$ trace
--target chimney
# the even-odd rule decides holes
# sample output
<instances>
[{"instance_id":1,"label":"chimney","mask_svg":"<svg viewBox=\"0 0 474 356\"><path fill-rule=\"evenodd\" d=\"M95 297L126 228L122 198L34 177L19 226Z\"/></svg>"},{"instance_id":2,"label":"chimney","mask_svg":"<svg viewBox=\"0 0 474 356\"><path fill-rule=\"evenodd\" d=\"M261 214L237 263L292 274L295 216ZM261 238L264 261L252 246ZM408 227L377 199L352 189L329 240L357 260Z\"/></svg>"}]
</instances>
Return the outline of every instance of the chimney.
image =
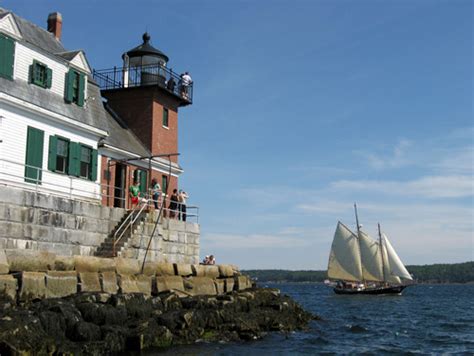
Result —
<instances>
[{"instance_id":1,"label":"chimney","mask_svg":"<svg viewBox=\"0 0 474 356\"><path fill-rule=\"evenodd\" d=\"M47 30L53 34L56 38L56 39L60 41L61 40L62 24L62 16L59 12L56 12L49 14L47 21Z\"/></svg>"}]
</instances>

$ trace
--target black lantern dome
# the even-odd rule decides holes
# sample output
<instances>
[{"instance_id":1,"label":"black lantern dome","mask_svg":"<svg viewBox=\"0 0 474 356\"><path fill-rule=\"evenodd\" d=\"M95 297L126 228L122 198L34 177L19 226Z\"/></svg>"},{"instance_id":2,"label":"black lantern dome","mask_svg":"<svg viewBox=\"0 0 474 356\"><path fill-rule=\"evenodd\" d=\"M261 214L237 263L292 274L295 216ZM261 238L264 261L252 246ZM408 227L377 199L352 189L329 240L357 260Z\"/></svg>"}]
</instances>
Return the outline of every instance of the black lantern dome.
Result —
<instances>
[{"instance_id":1,"label":"black lantern dome","mask_svg":"<svg viewBox=\"0 0 474 356\"><path fill-rule=\"evenodd\" d=\"M143 43L125 53L122 57L124 60L126 55L129 60L128 62L130 67L140 66L157 65L165 66L169 60L168 56L161 51L153 47L150 43L151 36L146 32L142 35Z\"/></svg>"}]
</instances>

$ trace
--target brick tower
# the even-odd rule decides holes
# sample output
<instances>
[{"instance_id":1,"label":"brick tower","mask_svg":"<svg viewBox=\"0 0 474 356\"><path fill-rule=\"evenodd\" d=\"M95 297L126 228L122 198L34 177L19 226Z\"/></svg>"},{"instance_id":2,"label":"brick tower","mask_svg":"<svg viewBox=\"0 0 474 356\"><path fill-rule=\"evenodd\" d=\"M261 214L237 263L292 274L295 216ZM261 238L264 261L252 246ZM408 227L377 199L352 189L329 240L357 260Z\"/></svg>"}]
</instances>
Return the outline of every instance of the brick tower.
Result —
<instances>
[{"instance_id":1,"label":"brick tower","mask_svg":"<svg viewBox=\"0 0 474 356\"><path fill-rule=\"evenodd\" d=\"M178 108L192 104L192 82L184 77L178 75L167 67L169 59L165 54L151 45L149 33L144 33L143 38L143 43L123 54L123 67L109 70L95 72L95 78L100 80L102 94L107 100L108 105L125 121L127 125L149 150L153 156L178 153ZM177 176L172 176L168 186L171 191L178 186ZM150 176L157 178L161 183L161 174L153 171ZM177 155L169 157L174 164L178 163ZM156 159L168 160L167 156Z\"/></svg>"}]
</instances>

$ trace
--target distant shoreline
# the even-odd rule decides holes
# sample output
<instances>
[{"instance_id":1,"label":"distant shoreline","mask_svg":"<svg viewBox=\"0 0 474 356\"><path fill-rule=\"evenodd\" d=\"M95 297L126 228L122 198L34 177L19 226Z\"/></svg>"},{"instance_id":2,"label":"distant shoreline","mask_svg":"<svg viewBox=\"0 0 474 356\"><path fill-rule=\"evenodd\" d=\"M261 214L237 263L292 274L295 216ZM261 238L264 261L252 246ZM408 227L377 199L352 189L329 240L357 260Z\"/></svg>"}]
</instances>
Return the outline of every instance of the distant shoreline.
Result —
<instances>
[{"instance_id":1,"label":"distant shoreline","mask_svg":"<svg viewBox=\"0 0 474 356\"><path fill-rule=\"evenodd\" d=\"M469 262L450 264L416 265L405 266L409 272L414 278L417 284L474 284L474 260ZM323 283L327 276L327 270L295 270L297 271L278 269L265 269L267 270L254 269L241 271L261 283Z\"/></svg>"}]
</instances>

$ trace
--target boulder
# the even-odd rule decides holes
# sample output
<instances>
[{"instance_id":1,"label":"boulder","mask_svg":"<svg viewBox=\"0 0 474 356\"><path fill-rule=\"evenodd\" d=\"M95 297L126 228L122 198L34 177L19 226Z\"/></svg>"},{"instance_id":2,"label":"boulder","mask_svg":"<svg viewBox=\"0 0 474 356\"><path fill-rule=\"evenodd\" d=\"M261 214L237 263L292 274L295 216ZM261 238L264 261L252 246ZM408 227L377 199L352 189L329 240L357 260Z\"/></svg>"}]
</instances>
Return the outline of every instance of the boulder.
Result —
<instances>
[{"instance_id":1,"label":"boulder","mask_svg":"<svg viewBox=\"0 0 474 356\"><path fill-rule=\"evenodd\" d=\"M249 277L244 275L241 275L239 276L234 277L234 283L235 281L234 289L238 291L239 291L251 288L253 286Z\"/></svg>"},{"instance_id":2,"label":"boulder","mask_svg":"<svg viewBox=\"0 0 474 356\"><path fill-rule=\"evenodd\" d=\"M234 275L234 270L231 265L218 265L219 276L222 278L231 277L235 276Z\"/></svg>"},{"instance_id":3,"label":"boulder","mask_svg":"<svg viewBox=\"0 0 474 356\"><path fill-rule=\"evenodd\" d=\"M54 262L54 270L59 271L73 271L75 268L74 257L72 256L56 256L56 258Z\"/></svg>"},{"instance_id":4,"label":"boulder","mask_svg":"<svg viewBox=\"0 0 474 356\"><path fill-rule=\"evenodd\" d=\"M9 273L9 266L6 255L3 249L0 249L0 275Z\"/></svg>"},{"instance_id":5,"label":"boulder","mask_svg":"<svg viewBox=\"0 0 474 356\"><path fill-rule=\"evenodd\" d=\"M137 284L137 280L136 276L132 275L120 274L118 276L118 283L122 294L135 293L140 293L140 291Z\"/></svg>"},{"instance_id":6,"label":"boulder","mask_svg":"<svg viewBox=\"0 0 474 356\"><path fill-rule=\"evenodd\" d=\"M0 275L0 297L4 296L13 301L16 299L16 295L18 283L17 279L14 278L13 275L7 275Z\"/></svg>"},{"instance_id":7,"label":"boulder","mask_svg":"<svg viewBox=\"0 0 474 356\"><path fill-rule=\"evenodd\" d=\"M186 264L176 263L174 266L175 274L179 276L185 277L193 275L193 271L190 264Z\"/></svg>"},{"instance_id":8,"label":"boulder","mask_svg":"<svg viewBox=\"0 0 474 356\"><path fill-rule=\"evenodd\" d=\"M19 296L21 301L29 301L37 299L41 299L45 298L46 292L45 273L41 272L22 272L19 276L21 279L21 287Z\"/></svg>"},{"instance_id":9,"label":"boulder","mask_svg":"<svg viewBox=\"0 0 474 356\"><path fill-rule=\"evenodd\" d=\"M77 292L78 286L77 274L76 271L48 271L46 275L46 298L59 298L78 293Z\"/></svg>"},{"instance_id":10,"label":"boulder","mask_svg":"<svg viewBox=\"0 0 474 356\"><path fill-rule=\"evenodd\" d=\"M77 272L104 272L115 271L115 260L108 258L103 258L91 256L74 256L74 260L75 268Z\"/></svg>"},{"instance_id":11,"label":"boulder","mask_svg":"<svg viewBox=\"0 0 474 356\"><path fill-rule=\"evenodd\" d=\"M184 287L183 280L181 276L158 276L160 277L156 277L156 285L157 291L158 293L163 292L176 290L185 292L184 291Z\"/></svg>"},{"instance_id":12,"label":"boulder","mask_svg":"<svg viewBox=\"0 0 474 356\"><path fill-rule=\"evenodd\" d=\"M45 272L54 269L54 263L56 255L52 253L44 251L29 250L15 249L5 249L5 253L9 266L10 272Z\"/></svg>"},{"instance_id":13,"label":"boulder","mask_svg":"<svg viewBox=\"0 0 474 356\"><path fill-rule=\"evenodd\" d=\"M115 259L116 269L117 274L124 275L132 275L139 274L141 271L141 265L139 261L137 259L127 258L116 257Z\"/></svg>"},{"instance_id":14,"label":"boulder","mask_svg":"<svg viewBox=\"0 0 474 356\"><path fill-rule=\"evenodd\" d=\"M191 277L186 280L187 287L191 290L187 290L193 295L216 295L217 293L216 286L213 279L206 277Z\"/></svg>"},{"instance_id":15,"label":"boulder","mask_svg":"<svg viewBox=\"0 0 474 356\"><path fill-rule=\"evenodd\" d=\"M79 272L80 286L80 291L83 292L102 292L99 277L99 273L95 272L81 272L80 274Z\"/></svg>"},{"instance_id":16,"label":"boulder","mask_svg":"<svg viewBox=\"0 0 474 356\"><path fill-rule=\"evenodd\" d=\"M115 272L103 272L101 275L102 287L102 291L106 293L113 294L117 294L118 288L118 284L117 277Z\"/></svg>"},{"instance_id":17,"label":"boulder","mask_svg":"<svg viewBox=\"0 0 474 356\"><path fill-rule=\"evenodd\" d=\"M156 269L156 275L159 276L174 276L175 274L174 265L171 263L161 262L157 264Z\"/></svg>"},{"instance_id":18,"label":"boulder","mask_svg":"<svg viewBox=\"0 0 474 356\"><path fill-rule=\"evenodd\" d=\"M151 295L152 291L152 276L148 276L143 274L137 276L137 278L136 282L139 292L144 294L147 295Z\"/></svg>"},{"instance_id":19,"label":"boulder","mask_svg":"<svg viewBox=\"0 0 474 356\"><path fill-rule=\"evenodd\" d=\"M193 276L202 277L206 276L205 275L204 266L202 265L192 265L191 267L193 271Z\"/></svg>"},{"instance_id":20,"label":"boulder","mask_svg":"<svg viewBox=\"0 0 474 356\"><path fill-rule=\"evenodd\" d=\"M225 293L225 280L223 279L215 279L214 281L218 296L219 295L221 295Z\"/></svg>"},{"instance_id":21,"label":"boulder","mask_svg":"<svg viewBox=\"0 0 474 356\"><path fill-rule=\"evenodd\" d=\"M155 276L157 270L158 264L157 262L149 261L150 262L146 262L143 269L143 274L149 276Z\"/></svg>"},{"instance_id":22,"label":"boulder","mask_svg":"<svg viewBox=\"0 0 474 356\"><path fill-rule=\"evenodd\" d=\"M235 283L234 278L226 278L225 281L225 292L228 293L233 291Z\"/></svg>"}]
</instances>

